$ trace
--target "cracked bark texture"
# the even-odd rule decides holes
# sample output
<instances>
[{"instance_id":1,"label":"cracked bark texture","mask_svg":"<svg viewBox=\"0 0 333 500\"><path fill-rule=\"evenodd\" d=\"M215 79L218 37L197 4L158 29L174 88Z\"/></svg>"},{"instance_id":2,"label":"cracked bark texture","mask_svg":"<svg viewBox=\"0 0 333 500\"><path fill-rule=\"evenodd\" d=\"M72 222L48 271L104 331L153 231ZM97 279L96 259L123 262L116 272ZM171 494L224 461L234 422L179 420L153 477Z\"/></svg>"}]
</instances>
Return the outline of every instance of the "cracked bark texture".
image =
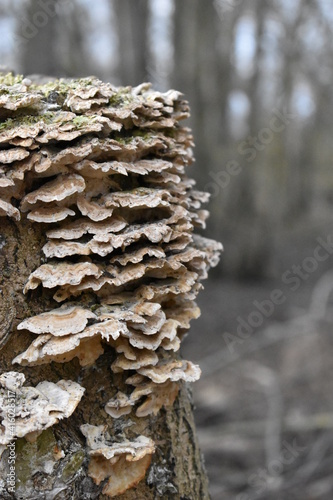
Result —
<instances>
[{"instance_id":1,"label":"cracked bark texture","mask_svg":"<svg viewBox=\"0 0 333 500\"><path fill-rule=\"evenodd\" d=\"M78 380L86 389L83 399L71 417L44 431L33 444L23 438L16 440L16 493L8 493L5 478L8 472L8 449L3 453L0 463L0 495L2 499L55 499L59 500L76 499L108 499L102 494L103 484L97 486L87 474L89 458L86 449L85 440L79 429L80 425L88 422L93 425L107 425L111 438L132 439L140 434L153 438L156 444L156 450L146 477L137 486L117 498L124 500L165 498L163 499L204 500L209 498L207 479L200 454L195 431L190 394L186 384L182 384L180 393L172 409L163 410L156 416L141 418L132 415L113 419L104 412L105 402L114 395L114 386L121 385L120 375L111 373L110 365L114 358L113 350L109 347L92 367L80 368L77 358L67 363L53 363L31 367L12 366L12 359L29 346L35 335L28 333L17 332L16 327L24 318L38 314L51 307L52 302L51 293L44 289L23 295L22 289L29 276L41 263L42 247L45 242L43 224L35 224L25 220L17 223L2 216L0 230L0 362L1 372L14 370L24 372L28 385L35 385L42 380L56 382L62 379Z\"/></svg>"}]
</instances>

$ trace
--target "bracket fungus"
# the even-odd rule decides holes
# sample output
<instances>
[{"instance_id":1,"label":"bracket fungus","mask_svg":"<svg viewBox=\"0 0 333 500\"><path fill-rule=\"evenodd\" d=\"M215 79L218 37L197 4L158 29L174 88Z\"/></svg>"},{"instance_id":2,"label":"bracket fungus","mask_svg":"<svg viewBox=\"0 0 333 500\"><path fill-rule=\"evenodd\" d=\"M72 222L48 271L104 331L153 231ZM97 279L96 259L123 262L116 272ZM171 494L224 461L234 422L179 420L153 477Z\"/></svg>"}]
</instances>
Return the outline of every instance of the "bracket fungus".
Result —
<instances>
[{"instance_id":1,"label":"bracket fungus","mask_svg":"<svg viewBox=\"0 0 333 500\"><path fill-rule=\"evenodd\" d=\"M201 207L210 196L194 188L195 182L187 177L186 170L193 161L191 131L179 123L189 116L189 108L181 93L174 91L163 93L153 91L148 84L118 88L92 77L69 81L57 80L44 84L25 85L23 78L7 75L0 78L0 110L5 118L0 122L0 217L8 217L20 224L38 225L45 236L41 265L32 271L24 286L24 294L30 297L46 294L51 305L39 314L24 318L17 328L37 335L24 352L17 354L13 362L25 366L68 362L76 358L83 367L92 366L103 354L110 357L109 365L116 385L113 398L105 402L105 414L115 418L132 414L140 418L157 414L162 407L172 407L178 393L180 381L191 382L200 378L200 367L179 357L181 342L193 319L200 314L195 299L210 268L217 265L222 247L219 243L193 234L195 229L204 227L208 212ZM103 491L110 498L137 484L144 476L155 448L154 441L140 435L135 439L112 443L99 436L106 430L86 423L80 427L88 442L90 459L89 474L97 485L108 478ZM56 384L43 381L35 387L22 387L24 376L10 371L0 377L2 388L17 380L17 393L26 394L29 410L26 416L17 415L17 435L27 435L52 425L73 412L85 390L77 382L61 381ZM47 98L51 91L62 97L56 105ZM3 419L0 442L6 443L6 423Z\"/></svg>"},{"instance_id":2,"label":"bracket fungus","mask_svg":"<svg viewBox=\"0 0 333 500\"><path fill-rule=\"evenodd\" d=\"M77 383L70 380L61 380L55 384L51 382L45 381L40 382L36 387L22 387L25 381L25 377L22 373L12 372L6 372L0 376L0 457L7 444L17 437L24 437L28 440L35 440L42 431L52 426L62 419L67 418L73 413L81 399L85 390Z\"/></svg>"},{"instance_id":3,"label":"bracket fungus","mask_svg":"<svg viewBox=\"0 0 333 500\"><path fill-rule=\"evenodd\" d=\"M155 445L153 440L144 436L140 435L132 441L110 442L103 426L94 426L87 424L81 425L81 431L86 437L89 450L90 459L88 473L95 483L99 484L106 479L108 480L103 489L103 493L110 497L114 497L137 485L145 476L146 472L150 465L151 461L151 456L155 451Z\"/></svg>"}]
</instances>

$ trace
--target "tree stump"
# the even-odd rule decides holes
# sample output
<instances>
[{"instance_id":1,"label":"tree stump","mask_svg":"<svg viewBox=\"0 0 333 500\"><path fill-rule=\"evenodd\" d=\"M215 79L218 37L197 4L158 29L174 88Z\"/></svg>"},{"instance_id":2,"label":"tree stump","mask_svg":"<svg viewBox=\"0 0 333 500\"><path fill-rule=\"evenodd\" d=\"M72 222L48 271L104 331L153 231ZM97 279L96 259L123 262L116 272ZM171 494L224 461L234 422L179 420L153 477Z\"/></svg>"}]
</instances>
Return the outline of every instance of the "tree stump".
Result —
<instances>
[{"instance_id":1,"label":"tree stump","mask_svg":"<svg viewBox=\"0 0 333 500\"><path fill-rule=\"evenodd\" d=\"M207 481L196 438L188 382L198 380L200 368L179 356L179 348L191 320L200 314L194 301L209 268L217 264L221 245L193 233L194 227L204 227L208 212L200 208L207 195L194 189L194 182L185 175L185 168L193 161L191 132L178 122L188 116L188 106L179 92L172 91L162 94L151 90L149 85L117 88L93 78L69 81L57 80L42 85L9 74L0 77L0 263L1 267L0 288L0 453L0 497L6 499L102 499L106 498L139 499L161 498L201 500L209 498Z\"/></svg>"}]
</instances>

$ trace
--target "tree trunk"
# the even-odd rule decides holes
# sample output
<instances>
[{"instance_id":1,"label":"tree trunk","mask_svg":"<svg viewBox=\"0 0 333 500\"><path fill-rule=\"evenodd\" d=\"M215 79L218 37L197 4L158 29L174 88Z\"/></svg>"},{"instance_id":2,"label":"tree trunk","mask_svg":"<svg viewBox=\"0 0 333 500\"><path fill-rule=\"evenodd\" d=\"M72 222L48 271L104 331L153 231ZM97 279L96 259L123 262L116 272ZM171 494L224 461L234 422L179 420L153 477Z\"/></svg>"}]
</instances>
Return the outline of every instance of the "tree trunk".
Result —
<instances>
[{"instance_id":1,"label":"tree trunk","mask_svg":"<svg viewBox=\"0 0 333 500\"><path fill-rule=\"evenodd\" d=\"M85 454L85 441L79 429L86 421L93 425L107 425L111 436L116 437L125 434L129 437L142 433L153 438L157 446L146 481L141 481L137 487L121 495L122 500L163 498L200 500L209 498L206 474L201 459L195 431L190 394L187 386L183 385L173 408L161 412L157 417L138 418L125 416L116 420L107 415L103 409L106 401L114 395L114 376L109 368L113 357L111 350L100 357L93 367L81 369L76 358L67 364L54 363L23 369L11 363L13 358L28 347L34 335L24 335L16 330L17 324L24 318L41 312L51 307L49 297L41 292L39 299L23 296L22 289L29 276L41 263L41 247L45 242L40 226L28 222L18 223L1 218L0 243L0 256L1 270L0 285L2 297L0 304L1 337L0 364L2 372L14 370L24 372L28 384L33 386L43 380L56 382L61 379L79 380L86 389L85 398L71 417L44 431L38 438L36 443L29 443L23 438L16 440L16 465L17 483L15 496L0 489L0 498L41 499L103 499L109 498L101 493L102 485L98 486L87 475L88 458ZM2 455L0 466L0 477L5 478L8 472L8 451ZM65 457L57 460L57 450L63 450Z\"/></svg>"},{"instance_id":2,"label":"tree trunk","mask_svg":"<svg viewBox=\"0 0 333 500\"><path fill-rule=\"evenodd\" d=\"M200 369L189 361L180 361L178 351L190 320L198 316L199 311L194 300L210 267L216 265L221 245L193 234L194 227L202 225L207 213L199 210L207 195L191 188L182 164L191 163L190 132L160 112L162 101L171 116L186 118L188 106L176 92L160 94L153 110L152 97L157 95L144 86L140 89L117 88L94 79L61 81L29 87L29 81L7 74L2 78L3 98L0 159L4 162L0 174L0 368L0 499L91 499L102 498L143 499L209 499L207 481L196 438L189 391L183 381L196 381L200 375ZM23 99L34 99L34 106L19 108ZM136 117L129 119L128 110L135 100ZM147 120L138 113L153 113L154 120ZM103 114L119 118L117 122L106 119ZM64 222L63 213L73 218ZM87 95L93 96L90 107Z\"/></svg>"}]
</instances>

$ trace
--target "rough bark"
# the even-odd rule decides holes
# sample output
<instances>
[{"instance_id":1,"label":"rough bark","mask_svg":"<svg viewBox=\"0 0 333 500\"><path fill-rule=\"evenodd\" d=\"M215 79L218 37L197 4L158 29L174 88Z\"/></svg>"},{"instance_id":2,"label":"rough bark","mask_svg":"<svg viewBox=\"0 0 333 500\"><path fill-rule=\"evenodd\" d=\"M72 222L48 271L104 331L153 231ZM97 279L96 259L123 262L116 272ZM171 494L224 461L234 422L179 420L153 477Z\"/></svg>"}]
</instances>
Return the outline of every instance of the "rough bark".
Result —
<instances>
[{"instance_id":1,"label":"rough bark","mask_svg":"<svg viewBox=\"0 0 333 500\"><path fill-rule=\"evenodd\" d=\"M29 443L23 438L16 440L16 466L17 482L15 495L1 490L1 498L32 499L107 499L102 493L103 485L97 486L87 474L88 458L85 449L85 440L78 427L86 422L95 425L107 425L112 437L131 437L142 433L153 437L157 446L146 479L140 482L138 486L121 495L122 500L160 498L201 500L209 498L207 481L196 438L189 390L184 384L173 408L161 411L157 417L141 418L126 416L116 420L107 415L104 410L105 401L114 394L114 376L109 367L114 355L111 349L103 354L92 368L81 369L77 360L63 364L55 363L29 368L13 367L10 360L30 344L34 334L24 334L16 331L17 324L24 318L46 309L51 299L44 293L37 292L27 296L23 296L22 289L29 275L40 263L43 240L43 229L26 221L18 223L2 218L0 233L0 259L1 271L0 334L1 338L0 361L1 372L13 370L23 371L27 379L27 385L34 385L42 380L57 381L63 378L77 380L86 388L85 396L72 416L42 433L35 443ZM0 477L5 478L8 472L8 453L6 449L0 463ZM61 450L65 453L63 458L56 460Z\"/></svg>"}]
</instances>

